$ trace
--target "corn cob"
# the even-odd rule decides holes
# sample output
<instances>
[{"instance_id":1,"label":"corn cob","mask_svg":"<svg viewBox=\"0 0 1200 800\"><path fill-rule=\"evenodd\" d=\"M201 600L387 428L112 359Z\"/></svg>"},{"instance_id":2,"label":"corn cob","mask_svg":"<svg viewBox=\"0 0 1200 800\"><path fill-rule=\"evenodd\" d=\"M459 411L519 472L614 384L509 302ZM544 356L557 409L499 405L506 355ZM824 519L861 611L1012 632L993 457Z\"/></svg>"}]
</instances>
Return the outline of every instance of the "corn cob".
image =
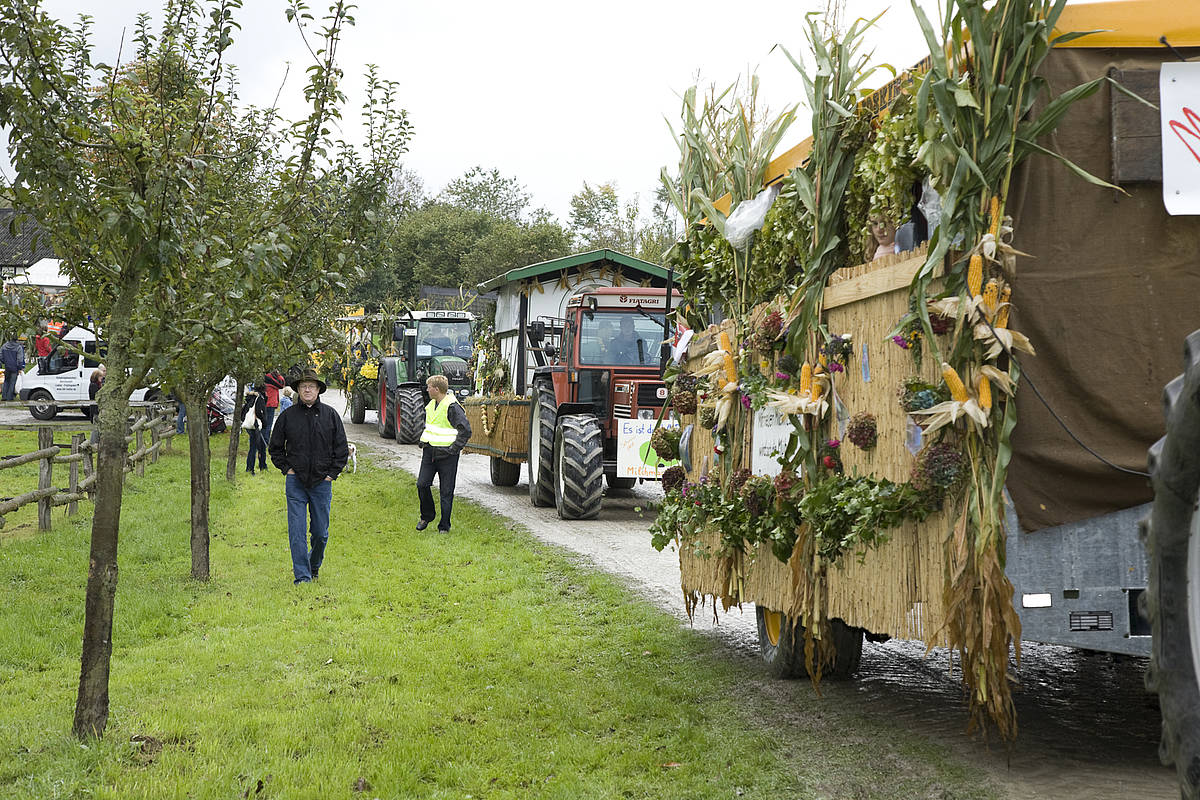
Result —
<instances>
[{"instance_id":1,"label":"corn cob","mask_svg":"<svg viewBox=\"0 0 1200 800\"><path fill-rule=\"evenodd\" d=\"M977 392L979 405L985 412L990 410L992 405L992 395L989 378L981 375L978 383Z\"/></svg>"},{"instance_id":2,"label":"corn cob","mask_svg":"<svg viewBox=\"0 0 1200 800\"><path fill-rule=\"evenodd\" d=\"M1000 210L1000 200L998 196L992 196L990 204L990 227L989 231L993 237L998 237L1001 221Z\"/></svg>"},{"instance_id":3,"label":"corn cob","mask_svg":"<svg viewBox=\"0 0 1200 800\"><path fill-rule=\"evenodd\" d=\"M975 253L970 259L967 277L967 284L969 293L971 297L976 297L980 295L983 283L983 259L981 254Z\"/></svg>"},{"instance_id":4,"label":"corn cob","mask_svg":"<svg viewBox=\"0 0 1200 800\"><path fill-rule=\"evenodd\" d=\"M828 362L826 354L823 352L818 352L818 363L822 366L827 366Z\"/></svg>"},{"instance_id":5,"label":"corn cob","mask_svg":"<svg viewBox=\"0 0 1200 800\"><path fill-rule=\"evenodd\" d=\"M823 389L822 383L818 381L814 381L811 388L811 399L813 403L818 402L821 396Z\"/></svg>"},{"instance_id":6,"label":"corn cob","mask_svg":"<svg viewBox=\"0 0 1200 800\"><path fill-rule=\"evenodd\" d=\"M737 371L735 362L733 357L729 352L725 352L724 357L724 368L727 384L728 382L737 383Z\"/></svg>"},{"instance_id":7,"label":"corn cob","mask_svg":"<svg viewBox=\"0 0 1200 800\"><path fill-rule=\"evenodd\" d=\"M994 315L999 301L999 282L994 278L989 280L983 291L983 299L989 316Z\"/></svg>"},{"instance_id":8,"label":"corn cob","mask_svg":"<svg viewBox=\"0 0 1200 800\"><path fill-rule=\"evenodd\" d=\"M802 366L800 376L800 391L801 395L808 394L812 391L812 367L810 363L806 361Z\"/></svg>"},{"instance_id":9,"label":"corn cob","mask_svg":"<svg viewBox=\"0 0 1200 800\"><path fill-rule=\"evenodd\" d=\"M1003 290L1000 297L1000 302L1004 304L996 316L995 328L1006 328L1008 323L1010 308L1009 303L1011 295L1011 287L1006 285Z\"/></svg>"},{"instance_id":10,"label":"corn cob","mask_svg":"<svg viewBox=\"0 0 1200 800\"><path fill-rule=\"evenodd\" d=\"M966 402L969 398L964 384L956 371L948 363L942 362L942 377L948 388L951 394L951 398L957 402Z\"/></svg>"},{"instance_id":11,"label":"corn cob","mask_svg":"<svg viewBox=\"0 0 1200 800\"><path fill-rule=\"evenodd\" d=\"M719 333L719 345L721 349L732 354L733 350L730 337L727 331L721 330Z\"/></svg>"}]
</instances>

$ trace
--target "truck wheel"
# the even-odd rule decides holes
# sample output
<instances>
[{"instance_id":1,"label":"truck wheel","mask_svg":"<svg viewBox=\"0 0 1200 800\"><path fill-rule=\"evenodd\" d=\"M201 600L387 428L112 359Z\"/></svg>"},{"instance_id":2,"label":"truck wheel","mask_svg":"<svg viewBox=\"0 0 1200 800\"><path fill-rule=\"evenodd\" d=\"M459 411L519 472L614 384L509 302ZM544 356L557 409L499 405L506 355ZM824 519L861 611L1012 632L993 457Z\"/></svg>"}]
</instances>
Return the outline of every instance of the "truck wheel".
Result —
<instances>
[{"instance_id":1,"label":"truck wheel","mask_svg":"<svg viewBox=\"0 0 1200 800\"><path fill-rule=\"evenodd\" d=\"M784 679L804 677L808 675L804 654L804 625L795 624L783 613L756 606L756 613L761 656L773 676ZM864 630L847 625L841 619L833 619L830 624L836 654L833 665L822 673L823 678L838 680L847 679L857 672L860 665Z\"/></svg>"},{"instance_id":2,"label":"truck wheel","mask_svg":"<svg viewBox=\"0 0 1200 800\"><path fill-rule=\"evenodd\" d=\"M555 502L560 519L590 519L599 515L603 491L603 433L596 418L588 415L568 415L558 419L554 444L555 470Z\"/></svg>"},{"instance_id":3,"label":"truck wheel","mask_svg":"<svg viewBox=\"0 0 1200 800\"><path fill-rule=\"evenodd\" d=\"M31 415L38 420L47 421L51 420L57 415L57 409L52 396L47 390L41 389L37 389L30 393L28 398L30 403L29 408Z\"/></svg>"},{"instance_id":4,"label":"truck wheel","mask_svg":"<svg viewBox=\"0 0 1200 800\"><path fill-rule=\"evenodd\" d=\"M1158 693L1162 718L1162 736L1159 753L1164 764L1176 766L1183 798L1200 799L1200 517L1196 507L1200 478L1200 330L1188 336L1185 346L1185 373L1169 383L1164 392L1167 435L1150 449L1149 462L1155 494L1150 520L1142 524L1150 566L1146 610L1152 624L1151 664L1145 680L1148 688Z\"/></svg>"},{"instance_id":5,"label":"truck wheel","mask_svg":"<svg viewBox=\"0 0 1200 800\"><path fill-rule=\"evenodd\" d=\"M377 431L379 436L386 439L395 438L394 420L391 411L391 403L389 403L389 393L381 371L379 384L380 390L380 397L377 422Z\"/></svg>"},{"instance_id":6,"label":"truck wheel","mask_svg":"<svg viewBox=\"0 0 1200 800\"><path fill-rule=\"evenodd\" d=\"M530 498L532 505L539 507L551 506L554 502L553 450L557 403L552 386L544 381L534 384L530 409L528 475Z\"/></svg>"},{"instance_id":7,"label":"truck wheel","mask_svg":"<svg viewBox=\"0 0 1200 800\"><path fill-rule=\"evenodd\" d=\"M362 424L365 419L366 401L361 392L355 389L351 394L350 401L350 419L353 424Z\"/></svg>"},{"instance_id":8,"label":"truck wheel","mask_svg":"<svg viewBox=\"0 0 1200 800\"><path fill-rule=\"evenodd\" d=\"M415 387L403 387L399 389L396 411L397 416L395 425L396 437L400 443L411 444L418 442L425 428L425 421L424 400L421 390Z\"/></svg>"},{"instance_id":9,"label":"truck wheel","mask_svg":"<svg viewBox=\"0 0 1200 800\"><path fill-rule=\"evenodd\" d=\"M509 462L494 456L490 460L490 479L493 486L509 487L517 485L520 475L520 464Z\"/></svg>"}]
</instances>

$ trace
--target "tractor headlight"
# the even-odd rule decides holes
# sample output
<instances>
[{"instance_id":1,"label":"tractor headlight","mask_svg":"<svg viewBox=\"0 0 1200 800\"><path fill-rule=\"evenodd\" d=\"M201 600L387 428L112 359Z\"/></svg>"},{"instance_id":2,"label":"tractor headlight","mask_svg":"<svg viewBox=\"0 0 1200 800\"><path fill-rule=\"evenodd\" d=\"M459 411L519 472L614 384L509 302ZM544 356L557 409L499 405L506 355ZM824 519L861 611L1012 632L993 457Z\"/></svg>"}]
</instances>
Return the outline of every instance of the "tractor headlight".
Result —
<instances>
[{"instance_id":1,"label":"tractor headlight","mask_svg":"<svg viewBox=\"0 0 1200 800\"><path fill-rule=\"evenodd\" d=\"M467 388L463 388L458 391L459 396L464 397L468 396L471 391Z\"/></svg>"},{"instance_id":2,"label":"tractor headlight","mask_svg":"<svg viewBox=\"0 0 1200 800\"><path fill-rule=\"evenodd\" d=\"M645 420L653 420L655 417L655 413L653 409L640 409L638 412L638 418Z\"/></svg>"}]
</instances>

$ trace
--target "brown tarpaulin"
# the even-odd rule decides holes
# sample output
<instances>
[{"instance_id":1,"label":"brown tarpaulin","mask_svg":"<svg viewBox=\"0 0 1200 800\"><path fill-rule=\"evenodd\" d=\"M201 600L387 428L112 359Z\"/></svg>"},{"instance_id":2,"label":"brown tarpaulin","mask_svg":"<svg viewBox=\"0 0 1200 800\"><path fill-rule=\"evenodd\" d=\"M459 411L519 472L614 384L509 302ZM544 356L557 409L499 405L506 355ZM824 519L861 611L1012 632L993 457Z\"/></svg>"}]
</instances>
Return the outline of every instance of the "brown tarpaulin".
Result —
<instances>
[{"instance_id":1,"label":"brown tarpaulin","mask_svg":"<svg viewBox=\"0 0 1200 800\"><path fill-rule=\"evenodd\" d=\"M1183 338L1200 326L1200 217L1169 217L1164 210L1160 182L1125 185L1128 196L1088 184L1052 159L1040 155L1032 157L1015 179L1008 206L1015 219L1015 247L1034 257L1018 259L1013 295L1013 327L1029 336L1039 355L1020 357L1022 368L1054 410L1084 443L1117 466L1145 471L1147 448L1165 432L1160 400L1164 384L1181 371ZM1073 441L1038 399L1026 381L1018 392L1019 422L1012 437L1013 453L1007 484L1024 530L1033 530L1092 517L1152 500L1148 479L1109 468ZM1111 178L1111 87L1107 86L1069 111L1055 135L1042 142L1102 179ZM1069 50L1053 51L1042 69L1054 95L1116 69L1153 69L1173 57L1167 50Z\"/></svg>"}]
</instances>

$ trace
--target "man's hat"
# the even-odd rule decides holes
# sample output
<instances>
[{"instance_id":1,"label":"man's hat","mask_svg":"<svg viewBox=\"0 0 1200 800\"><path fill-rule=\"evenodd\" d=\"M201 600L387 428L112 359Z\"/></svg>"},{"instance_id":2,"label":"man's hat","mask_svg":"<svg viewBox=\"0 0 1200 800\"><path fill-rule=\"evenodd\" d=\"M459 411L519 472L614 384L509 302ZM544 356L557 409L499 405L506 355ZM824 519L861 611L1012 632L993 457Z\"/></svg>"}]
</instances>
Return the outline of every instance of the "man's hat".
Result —
<instances>
[{"instance_id":1,"label":"man's hat","mask_svg":"<svg viewBox=\"0 0 1200 800\"><path fill-rule=\"evenodd\" d=\"M325 383L312 368L306 368L300 376L292 380L288 385L295 391L299 392L299 384L306 381L316 382L319 388L319 393L324 393L327 387Z\"/></svg>"}]
</instances>

